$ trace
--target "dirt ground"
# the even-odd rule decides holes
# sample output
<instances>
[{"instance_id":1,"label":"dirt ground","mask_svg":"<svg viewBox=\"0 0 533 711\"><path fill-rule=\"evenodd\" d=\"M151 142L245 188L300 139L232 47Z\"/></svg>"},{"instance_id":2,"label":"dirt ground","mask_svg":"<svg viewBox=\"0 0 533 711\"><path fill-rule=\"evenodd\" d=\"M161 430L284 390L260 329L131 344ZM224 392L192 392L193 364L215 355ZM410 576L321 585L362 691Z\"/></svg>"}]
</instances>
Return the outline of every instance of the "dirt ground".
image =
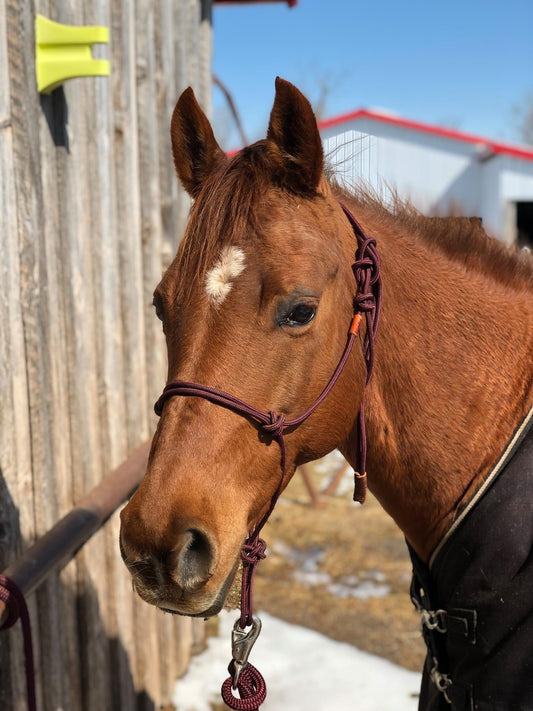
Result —
<instances>
[{"instance_id":1,"label":"dirt ground","mask_svg":"<svg viewBox=\"0 0 533 711\"><path fill-rule=\"evenodd\" d=\"M421 670L424 657L424 648L420 632L420 622L408 596L411 567L402 533L370 493L364 506L352 502L352 475L350 470L342 479L334 494L321 497L321 506L313 508L299 471L277 505L262 535L268 543L268 557L259 565L256 577L254 606L287 621L313 629L333 639L353 644L360 649L380 656L412 670ZM323 490L344 461L337 452L306 468L317 491Z\"/></svg>"}]
</instances>

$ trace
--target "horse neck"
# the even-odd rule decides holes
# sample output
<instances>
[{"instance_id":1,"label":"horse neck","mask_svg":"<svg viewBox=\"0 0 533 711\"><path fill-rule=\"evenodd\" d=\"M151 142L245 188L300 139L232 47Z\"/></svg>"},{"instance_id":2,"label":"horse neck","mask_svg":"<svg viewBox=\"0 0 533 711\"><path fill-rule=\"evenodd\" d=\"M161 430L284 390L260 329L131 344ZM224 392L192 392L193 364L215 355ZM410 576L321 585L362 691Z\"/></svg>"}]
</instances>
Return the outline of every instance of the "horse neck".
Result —
<instances>
[{"instance_id":1,"label":"horse neck","mask_svg":"<svg viewBox=\"0 0 533 711\"><path fill-rule=\"evenodd\" d=\"M377 238L381 257L384 293L382 318L377 341L374 374L366 396L369 487L396 521L420 556L426 559L457 511L473 494L532 404L533 299L526 290L513 289L480 272L469 273L465 266L418 238L412 238L401 229L384 228L383 222L368 215L362 219L365 229ZM354 441L346 447L348 459L352 458L355 445Z\"/></svg>"}]
</instances>

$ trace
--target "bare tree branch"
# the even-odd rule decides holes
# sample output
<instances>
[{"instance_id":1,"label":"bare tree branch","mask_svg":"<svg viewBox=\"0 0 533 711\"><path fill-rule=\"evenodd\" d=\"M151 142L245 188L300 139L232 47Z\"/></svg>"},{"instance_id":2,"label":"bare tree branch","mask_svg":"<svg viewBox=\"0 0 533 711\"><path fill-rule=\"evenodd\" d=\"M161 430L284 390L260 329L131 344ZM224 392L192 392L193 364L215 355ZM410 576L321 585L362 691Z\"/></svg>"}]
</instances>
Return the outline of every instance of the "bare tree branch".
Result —
<instances>
[{"instance_id":1,"label":"bare tree branch","mask_svg":"<svg viewBox=\"0 0 533 711\"><path fill-rule=\"evenodd\" d=\"M530 91L519 105L515 106L514 111L517 123L518 133L520 140L530 145L533 145L533 91Z\"/></svg>"},{"instance_id":2,"label":"bare tree branch","mask_svg":"<svg viewBox=\"0 0 533 711\"><path fill-rule=\"evenodd\" d=\"M247 145L248 141L239 115L231 94L227 88L217 76L213 74L213 83L221 90L225 97L229 108L235 122L243 146Z\"/></svg>"}]
</instances>

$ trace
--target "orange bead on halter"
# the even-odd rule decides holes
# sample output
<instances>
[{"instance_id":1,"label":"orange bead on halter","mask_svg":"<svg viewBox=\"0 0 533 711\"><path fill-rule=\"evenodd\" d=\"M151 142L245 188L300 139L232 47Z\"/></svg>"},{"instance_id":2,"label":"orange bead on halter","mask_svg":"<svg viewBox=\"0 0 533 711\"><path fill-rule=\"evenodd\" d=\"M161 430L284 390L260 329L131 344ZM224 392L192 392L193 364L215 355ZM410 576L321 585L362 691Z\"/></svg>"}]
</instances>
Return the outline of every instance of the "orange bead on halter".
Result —
<instances>
[{"instance_id":1,"label":"orange bead on halter","mask_svg":"<svg viewBox=\"0 0 533 711\"><path fill-rule=\"evenodd\" d=\"M349 331L349 334L356 335L359 329L360 324L362 319L362 314L360 313L356 313L353 318Z\"/></svg>"}]
</instances>

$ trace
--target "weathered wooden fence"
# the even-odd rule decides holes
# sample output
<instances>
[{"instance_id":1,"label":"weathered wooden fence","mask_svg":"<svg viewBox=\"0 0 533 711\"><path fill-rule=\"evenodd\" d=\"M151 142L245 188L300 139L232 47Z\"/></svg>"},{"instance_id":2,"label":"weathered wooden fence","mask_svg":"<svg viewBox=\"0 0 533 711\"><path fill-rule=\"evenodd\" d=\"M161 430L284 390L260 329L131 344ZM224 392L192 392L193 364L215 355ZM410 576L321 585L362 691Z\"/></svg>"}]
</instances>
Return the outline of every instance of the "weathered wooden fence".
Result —
<instances>
[{"instance_id":1,"label":"weathered wooden fence","mask_svg":"<svg viewBox=\"0 0 533 711\"><path fill-rule=\"evenodd\" d=\"M165 351L160 327L152 312L152 293L181 236L189 203L174 178L168 138L169 117L180 90L191 84L208 112L211 92L211 0L0 0L0 571L65 514L136 446L149 438L156 422L151 409L165 379ZM201 640L201 628L188 619L165 616L135 598L118 550L118 518L116 514L60 573L52 575L28 601L32 618L39 708L48 711L156 709L169 702L174 681L187 665L191 648ZM34 20L37 12L64 24L109 26L111 43L97 54L111 60L111 77L72 80L46 97L37 94L34 65ZM26 708L21 631L16 628L0 634L0 708L18 711Z\"/></svg>"}]
</instances>

